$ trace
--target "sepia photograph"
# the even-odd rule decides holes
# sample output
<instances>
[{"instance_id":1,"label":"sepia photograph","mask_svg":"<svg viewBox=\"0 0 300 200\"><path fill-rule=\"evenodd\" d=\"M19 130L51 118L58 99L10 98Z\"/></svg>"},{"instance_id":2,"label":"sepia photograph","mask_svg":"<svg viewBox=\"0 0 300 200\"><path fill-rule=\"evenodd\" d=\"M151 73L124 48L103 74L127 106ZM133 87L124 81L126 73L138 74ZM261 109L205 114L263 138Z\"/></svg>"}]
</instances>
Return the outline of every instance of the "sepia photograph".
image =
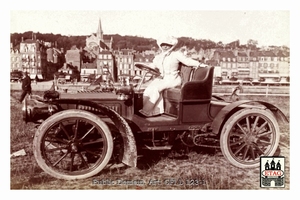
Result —
<instances>
[{"instance_id":1,"label":"sepia photograph","mask_svg":"<svg viewBox=\"0 0 300 200\"><path fill-rule=\"evenodd\" d=\"M210 190L255 190L268 191L291 190L291 105L291 30L291 8L257 10L252 8L224 9L177 8L151 9L129 9L104 9L99 1L97 9L22 9L18 7L9 11L9 38L10 108L9 148L10 153L9 190Z\"/></svg>"}]
</instances>

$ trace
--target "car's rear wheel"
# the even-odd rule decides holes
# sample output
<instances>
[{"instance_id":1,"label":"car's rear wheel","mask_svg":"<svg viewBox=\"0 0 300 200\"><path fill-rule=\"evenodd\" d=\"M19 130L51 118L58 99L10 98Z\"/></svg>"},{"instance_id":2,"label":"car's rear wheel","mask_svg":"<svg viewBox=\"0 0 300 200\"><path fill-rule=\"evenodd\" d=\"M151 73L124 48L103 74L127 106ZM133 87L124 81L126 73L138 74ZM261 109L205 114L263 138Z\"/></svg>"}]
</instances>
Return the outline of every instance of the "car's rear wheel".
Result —
<instances>
[{"instance_id":1,"label":"car's rear wheel","mask_svg":"<svg viewBox=\"0 0 300 200\"><path fill-rule=\"evenodd\" d=\"M80 110L66 110L53 115L47 119L41 124L36 133L34 139L34 155L39 166L47 173L56 178L69 180L78 179L84 179L98 174L107 164L112 156L113 148L113 140L108 126L97 116L89 112Z\"/></svg>"},{"instance_id":2,"label":"car's rear wheel","mask_svg":"<svg viewBox=\"0 0 300 200\"><path fill-rule=\"evenodd\" d=\"M226 159L232 164L240 168L251 168L259 166L260 158L262 156L272 156L276 152L279 142L280 134L279 127L277 121L271 112L265 110L259 109L242 109L231 116L226 122L223 127L220 138L220 144L222 152Z\"/></svg>"}]
</instances>

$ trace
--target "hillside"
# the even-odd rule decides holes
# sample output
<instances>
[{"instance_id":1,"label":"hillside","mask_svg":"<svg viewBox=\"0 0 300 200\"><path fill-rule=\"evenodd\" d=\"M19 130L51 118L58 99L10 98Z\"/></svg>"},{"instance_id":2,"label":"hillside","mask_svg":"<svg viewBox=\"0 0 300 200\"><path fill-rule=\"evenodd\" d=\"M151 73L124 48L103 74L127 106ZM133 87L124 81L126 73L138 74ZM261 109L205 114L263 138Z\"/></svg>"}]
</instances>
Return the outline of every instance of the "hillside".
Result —
<instances>
[{"instance_id":1,"label":"hillside","mask_svg":"<svg viewBox=\"0 0 300 200\"><path fill-rule=\"evenodd\" d=\"M48 42L52 42L57 48L63 48L68 51L72 46L76 45L77 48L85 47L86 38L90 35L74 36L66 36L59 34L55 34L49 33L45 34L39 33L34 33L31 31L21 33L12 33L10 37L11 42L15 48L22 40L31 39L34 37L39 40ZM140 52L157 48L156 40L152 38L147 38L135 36L122 36L118 34L112 34L110 35L104 35L104 40L108 40L113 39L113 49L134 49ZM195 39L187 37L180 37L178 46L185 46L189 49L195 49L197 52L201 49L226 48L230 49L233 48L242 48L248 45L240 45L239 40L237 40L227 44L224 44L220 41L216 43L216 42L209 40L203 40ZM255 48L257 46L252 44L251 48ZM252 39L248 41L253 41Z\"/></svg>"}]
</instances>

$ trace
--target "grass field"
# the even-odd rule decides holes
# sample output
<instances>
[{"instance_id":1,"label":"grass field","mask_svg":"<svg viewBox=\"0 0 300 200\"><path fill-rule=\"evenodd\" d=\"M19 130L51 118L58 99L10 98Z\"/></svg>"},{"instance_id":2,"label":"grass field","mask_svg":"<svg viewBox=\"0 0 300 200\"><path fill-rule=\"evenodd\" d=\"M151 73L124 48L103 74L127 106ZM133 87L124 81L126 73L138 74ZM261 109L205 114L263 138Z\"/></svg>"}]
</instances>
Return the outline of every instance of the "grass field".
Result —
<instances>
[{"instance_id":1,"label":"grass field","mask_svg":"<svg viewBox=\"0 0 300 200\"><path fill-rule=\"evenodd\" d=\"M197 152L193 151L189 153L189 158L186 160L176 160L172 159L152 153L139 160L137 168L130 168L123 165L113 166L104 170L97 176L83 180L69 181L55 179L42 171L37 164L33 156L32 145L33 138L36 128L33 124L26 124L22 121L21 112L21 104L17 103L17 99L20 95L20 91L11 91L10 109L11 113L10 130L10 149L11 153L24 149L26 153L26 156L12 157L10 161L11 180L10 185L11 189L55 189L83 189L87 190L100 189L124 189L141 190L145 189L150 190L161 190L172 189L181 190L192 189L196 190L201 189L205 190L216 189L230 189L253 190L260 189L259 168L255 169L240 169L233 166L226 161L219 149L203 149ZM290 189L290 180L289 176L290 172L290 130L289 123L280 127L282 133L280 143L281 155L286 157L285 174L285 188L279 188L285 190ZM257 99L267 101L279 107L288 118L290 117L289 102L289 97L256 97L243 96L242 99ZM130 184L133 180L137 181L133 184Z\"/></svg>"}]
</instances>

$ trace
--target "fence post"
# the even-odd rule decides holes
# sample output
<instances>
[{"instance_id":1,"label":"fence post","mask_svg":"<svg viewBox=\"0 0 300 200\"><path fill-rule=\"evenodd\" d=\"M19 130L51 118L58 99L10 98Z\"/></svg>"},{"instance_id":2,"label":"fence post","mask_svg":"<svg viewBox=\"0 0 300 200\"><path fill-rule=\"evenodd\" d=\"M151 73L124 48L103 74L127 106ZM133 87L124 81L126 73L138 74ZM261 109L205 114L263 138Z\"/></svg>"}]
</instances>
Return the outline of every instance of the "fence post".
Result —
<instances>
[{"instance_id":1,"label":"fence post","mask_svg":"<svg viewBox=\"0 0 300 200\"><path fill-rule=\"evenodd\" d=\"M266 97L268 97L268 94L269 90L268 92L269 88L269 84L267 84L266 91Z\"/></svg>"}]
</instances>

